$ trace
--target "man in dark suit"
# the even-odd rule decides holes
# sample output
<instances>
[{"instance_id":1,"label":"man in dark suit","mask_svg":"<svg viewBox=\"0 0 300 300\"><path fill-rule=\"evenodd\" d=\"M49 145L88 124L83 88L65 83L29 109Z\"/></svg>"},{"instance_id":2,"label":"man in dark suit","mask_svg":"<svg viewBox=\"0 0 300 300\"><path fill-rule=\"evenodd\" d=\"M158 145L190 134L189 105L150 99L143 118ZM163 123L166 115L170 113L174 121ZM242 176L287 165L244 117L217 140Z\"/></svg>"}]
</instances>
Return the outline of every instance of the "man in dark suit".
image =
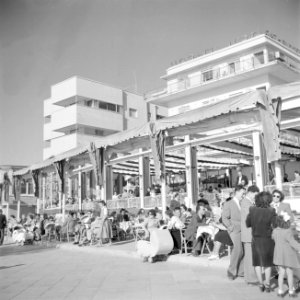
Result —
<instances>
[{"instance_id":1,"label":"man in dark suit","mask_svg":"<svg viewBox=\"0 0 300 300\"><path fill-rule=\"evenodd\" d=\"M232 199L224 203L222 214L222 221L227 229L233 243L233 248L231 254L230 260L230 264L227 271L227 275L229 279L234 280L238 276L244 276L243 263L243 251L241 239L241 208L240 203L246 193L246 188L242 185L237 185L235 189L234 195Z\"/></svg>"},{"instance_id":2,"label":"man in dark suit","mask_svg":"<svg viewBox=\"0 0 300 300\"><path fill-rule=\"evenodd\" d=\"M236 180L236 184L235 184L236 186L239 185L247 186L248 184L248 180L247 176L242 174L242 169L241 167L237 167L237 173L238 175Z\"/></svg>"},{"instance_id":3,"label":"man in dark suit","mask_svg":"<svg viewBox=\"0 0 300 300\"><path fill-rule=\"evenodd\" d=\"M2 209L0 209L0 245L2 245L4 240L4 231L7 224L6 216L3 213Z\"/></svg>"}]
</instances>

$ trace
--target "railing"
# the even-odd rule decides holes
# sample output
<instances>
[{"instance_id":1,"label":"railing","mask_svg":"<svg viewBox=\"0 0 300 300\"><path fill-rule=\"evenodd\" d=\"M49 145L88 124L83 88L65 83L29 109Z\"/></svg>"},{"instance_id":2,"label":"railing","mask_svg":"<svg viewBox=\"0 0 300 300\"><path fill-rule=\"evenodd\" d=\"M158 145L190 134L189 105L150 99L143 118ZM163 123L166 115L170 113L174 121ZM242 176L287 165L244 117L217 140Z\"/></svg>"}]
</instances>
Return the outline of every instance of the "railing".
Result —
<instances>
[{"instance_id":1,"label":"railing","mask_svg":"<svg viewBox=\"0 0 300 300\"><path fill-rule=\"evenodd\" d=\"M132 208L141 208L141 201L140 197L134 197L130 198L124 198L109 200L107 202L107 206L109 209ZM162 206L162 202L161 195L158 195L154 196L145 196L144 199L144 208L148 209L157 207L161 208ZM180 203L184 203L184 199L186 195L186 193L179 193L179 199ZM166 205L168 206L170 205L171 197L169 194L166 198Z\"/></svg>"},{"instance_id":2,"label":"railing","mask_svg":"<svg viewBox=\"0 0 300 300\"><path fill-rule=\"evenodd\" d=\"M282 191L285 196L285 198L299 198L300 201L300 183L284 183L282 186ZM267 185L266 187L265 185L265 190L271 192L276 189L276 185Z\"/></svg>"},{"instance_id":3,"label":"railing","mask_svg":"<svg viewBox=\"0 0 300 300\"><path fill-rule=\"evenodd\" d=\"M233 76L253 70L259 68L264 65L269 64L265 62L263 56L259 59L255 57L245 59L241 59L234 61L230 62L225 66L217 66L207 69L199 70L199 73L184 79L178 81L168 85L166 88L152 91L145 95L146 100L154 100L163 97L171 95L192 88L204 85L208 83ZM285 65L289 66L288 64Z\"/></svg>"}]
</instances>

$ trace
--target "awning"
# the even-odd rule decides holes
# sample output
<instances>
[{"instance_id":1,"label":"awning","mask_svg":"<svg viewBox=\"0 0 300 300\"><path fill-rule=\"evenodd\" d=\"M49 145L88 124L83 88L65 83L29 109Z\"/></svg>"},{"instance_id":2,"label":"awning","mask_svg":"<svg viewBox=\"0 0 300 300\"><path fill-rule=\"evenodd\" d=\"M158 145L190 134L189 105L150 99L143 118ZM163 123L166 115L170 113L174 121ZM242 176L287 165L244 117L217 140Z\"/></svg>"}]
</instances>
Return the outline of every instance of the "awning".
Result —
<instances>
[{"instance_id":1,"label":"awning","mask_svg":"<svg viewBox=\"0 0 300 300\"><path fill-rule=\"evenodd\" d=\"M26 174L33 170L42 169L47 167L55 163L56 162L69 158L71 158L86 152L88 151L88 144L87 146L83 146L77 147L75 148L48 159L39 163L34 164L29 167L18 170L13 173L14 177L19 175L21 176Z\"/></svg>"}]
</instances>

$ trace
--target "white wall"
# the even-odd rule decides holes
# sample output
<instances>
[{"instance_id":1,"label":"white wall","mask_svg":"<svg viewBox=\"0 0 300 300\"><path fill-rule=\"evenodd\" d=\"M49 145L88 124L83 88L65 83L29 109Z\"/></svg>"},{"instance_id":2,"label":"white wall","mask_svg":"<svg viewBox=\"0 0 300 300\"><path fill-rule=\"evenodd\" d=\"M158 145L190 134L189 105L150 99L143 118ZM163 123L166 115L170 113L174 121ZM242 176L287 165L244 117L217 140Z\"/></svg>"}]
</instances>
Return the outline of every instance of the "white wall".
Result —
<instances>
[{"instance_id":1,"label":"white wall","mask_svg":"<svg viewBox=\"0 0 300 300\"><path fill-rule=\"evenodd\" d=\"M106 102L122 105L122 90L108 85L103 84L98 82L77 77L77 95L82 96L88 98L99 100Z\"/></svg>"}]
</instances>

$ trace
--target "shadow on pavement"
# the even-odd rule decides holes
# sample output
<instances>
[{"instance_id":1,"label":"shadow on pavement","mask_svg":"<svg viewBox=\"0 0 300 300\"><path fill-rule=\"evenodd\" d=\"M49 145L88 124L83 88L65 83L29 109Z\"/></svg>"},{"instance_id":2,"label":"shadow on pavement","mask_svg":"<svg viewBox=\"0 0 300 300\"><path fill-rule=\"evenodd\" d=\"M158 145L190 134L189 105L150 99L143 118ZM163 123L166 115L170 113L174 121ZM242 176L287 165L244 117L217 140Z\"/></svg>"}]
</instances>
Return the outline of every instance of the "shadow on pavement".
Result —
<instances>
[{"instance_id":1,"label":"shadow on pavement","mask_svg":"<svg viewBox=\"0 0 300 300\"><path fill-rule=\"evenodd\" d=\"M26 245L22 246L10 245L2 247L0 247L0 257L4 256L15 255L23 255L27 253L38 253L42 251L55 249L57 246L56 242L52 244L44 245Z\"/></svg>"},{"instance_id":2,"label":"shadow on pavement","mask_svg":"<svg viewBox=\"0 0 300 300\"><path fill-rule=\"evenodd\" d=\"M24 264L17 264L19 265L5 266L0 266L0 270L7 269L11 268L26 265Z\"/></svg>"}]
</instances>

